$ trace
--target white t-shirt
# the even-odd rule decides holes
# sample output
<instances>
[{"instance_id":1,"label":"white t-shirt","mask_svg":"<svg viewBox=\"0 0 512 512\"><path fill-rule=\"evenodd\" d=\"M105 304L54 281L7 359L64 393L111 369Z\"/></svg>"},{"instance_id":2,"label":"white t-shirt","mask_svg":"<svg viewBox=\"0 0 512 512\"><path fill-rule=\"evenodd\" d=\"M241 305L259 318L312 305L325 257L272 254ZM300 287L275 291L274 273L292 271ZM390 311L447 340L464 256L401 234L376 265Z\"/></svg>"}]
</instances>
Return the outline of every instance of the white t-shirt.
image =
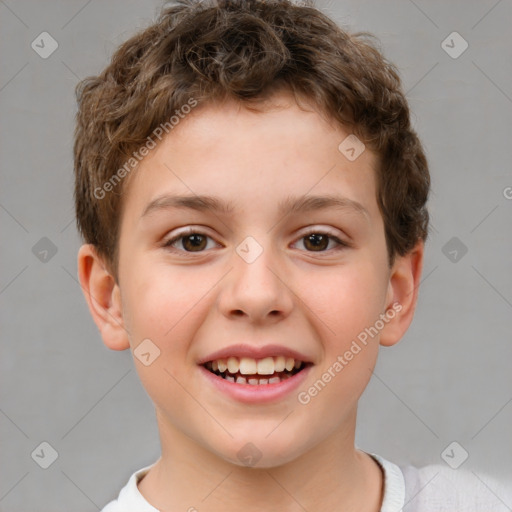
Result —
<instances>
[{"instance_id":1,"label":"white t-shirt","mask_svg":"<svg viewBox=\"0 0 512 512\"><path fill-rule=\"evenodd\" d=\"M443 465L435 464L417 468L411 465L399 466L374 453L369 453L379 464L384 472L384 493L382 506L380 512L512 512L512 483L499 482L483 474L459 469L455 470ZM100 512L160 512L156 508L149 504L138 490L137 484L153 465L150 465L133 473L128 482L121 490L117 499L107 504Z\"/></svg>"}]
</instances>

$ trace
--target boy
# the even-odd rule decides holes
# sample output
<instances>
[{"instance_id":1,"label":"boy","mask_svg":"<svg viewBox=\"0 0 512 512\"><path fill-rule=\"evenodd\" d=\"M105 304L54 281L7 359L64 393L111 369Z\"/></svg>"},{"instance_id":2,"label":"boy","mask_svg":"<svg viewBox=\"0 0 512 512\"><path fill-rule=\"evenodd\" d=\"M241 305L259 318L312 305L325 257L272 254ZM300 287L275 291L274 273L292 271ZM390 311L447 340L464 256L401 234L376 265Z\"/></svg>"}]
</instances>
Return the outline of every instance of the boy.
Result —
<instances>
[{"instance_id":1,"label":"boy","mask_svg":"<svg viewBox=\"0 0 512 512\"><path fill-rule=\"evenodd\" d=\"M103 511L318 511L507 510L495 495L468 474L438 466L401 468L377 455L365 453L354 446L357 403L372 374L380 347L396 344L410 325L416 304L428 227L427 201L430 181L426 157L409 121L409 111L395 68L360 36L346 33L313 7L282 1L188 1L164 9L156 23L121 45L103 74L83 80L77 91L79 106L75 138L76 207L78 226L86 242L78 256L79 277L92 314L106 345L113 350L131 349L140 378L155 407L163 454L155 463L134 473L119 495Z\"/></svg>"}]
</instances>

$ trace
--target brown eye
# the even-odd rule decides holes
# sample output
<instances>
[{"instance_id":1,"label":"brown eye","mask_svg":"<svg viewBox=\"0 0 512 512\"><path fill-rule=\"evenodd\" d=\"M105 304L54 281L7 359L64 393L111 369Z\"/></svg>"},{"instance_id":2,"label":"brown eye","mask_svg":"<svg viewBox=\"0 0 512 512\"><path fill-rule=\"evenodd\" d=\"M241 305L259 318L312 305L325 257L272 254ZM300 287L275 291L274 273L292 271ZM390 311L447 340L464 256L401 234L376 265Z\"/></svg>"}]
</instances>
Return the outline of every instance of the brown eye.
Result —
<instances>
[{"instance_id":1,"label":"brown eye","mask_svg":"<svg viewBox=\"0 0 512 512\"><path fill-rule=\"evenodd\" d=\"M164 247L174 252L191 253L203 252L204 250L208 248L208 242L210 239L215 247L215 244L212 238L206 234L190 231L176 236L164 243Z\"/></svg>"},{"instance_id":2,"label":"brown eye","mask_svg":"<svg viewBox=\"0 0 512 512\"><path fill-rule=\"evenodd\" d=\"M195 233L182 237L182 245L185 250L190 251L198 251L203 250L206 245L206 237L200 234Z\"/></svg>"},{"instance_id":3,"label":"brown eye","mask_svg":"<svg viewBox=\"0 0 512 512\"><path fill-rule=\"evenodd\" d=\"M344 242L334 235L327 232L315 231L311 231L300 238L297 243L302 242L304 249L308 252L327 253L333 251L345 249L350 247L349 243Z\"/></svg>"},{"instance_id":4,"label":"brown eye","mask_svg":"<svg viewBox=\"0 0 512 512\"><path fill-rule=\"evenodd\" d=\"M329 236L325 234L317 233L313 233L304 237L305 244L304 242L305 247L311 250L316 251L322 251L326 249L329 243Z\"/></svg>"}]
</instances>

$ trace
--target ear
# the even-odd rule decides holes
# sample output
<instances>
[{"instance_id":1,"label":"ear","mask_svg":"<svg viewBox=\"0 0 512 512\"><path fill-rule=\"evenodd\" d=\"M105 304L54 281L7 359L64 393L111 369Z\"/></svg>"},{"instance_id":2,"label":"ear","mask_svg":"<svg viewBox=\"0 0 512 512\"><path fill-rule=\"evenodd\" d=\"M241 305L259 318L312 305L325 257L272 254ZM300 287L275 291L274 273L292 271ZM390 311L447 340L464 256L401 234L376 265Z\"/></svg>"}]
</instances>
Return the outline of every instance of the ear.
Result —
<instances>
[{"instance_id":1,"label":"ear","mask_svg":"<svg viewBox=\"0 0 512 512\"><path fill-rule=\"evenodd\" d=\"M386 315L389 320L380 333L380 344L384 346L391 346L397 343L403 336L411 324L416 306L421 275L423 266L424 246L424 241L419 241L413 249L405 255L397 257L390 271L390 275L387 295L386 300Z\"/></svg>"},{"instance_id":2,"label":"ear","mask_svg":"<svg viewBox=\"0 0 512 512\"><path fill-rule=\"evenodd\" d=\"M112 350L124 350L130 347L128 334L124 324L119 286L92 244L85 244L80 249L78 255L78 272L80 283L94 321L99 329L105 345Z\"/></svg>"}]
</instances>

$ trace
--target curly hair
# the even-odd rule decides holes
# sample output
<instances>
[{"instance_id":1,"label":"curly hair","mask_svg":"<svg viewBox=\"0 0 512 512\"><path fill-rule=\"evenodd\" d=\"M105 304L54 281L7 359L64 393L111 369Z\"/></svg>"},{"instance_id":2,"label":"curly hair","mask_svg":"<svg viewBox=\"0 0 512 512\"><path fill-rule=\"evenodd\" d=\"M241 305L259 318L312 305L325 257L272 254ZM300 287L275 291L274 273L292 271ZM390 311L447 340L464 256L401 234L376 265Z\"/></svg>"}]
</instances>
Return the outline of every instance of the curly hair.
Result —
<instances>
[{"instance_id":1,"label":"curly hair","mask_svg":"<svg viewBox=\"0 0 512 512\"><path fill-rule=\"evenodd\" d=\"M289 0L182 0L163 7L156 22L127 40L116 50L108 66L97 76L87 77L77 85L76 94L78 105L74 144L75 204L78 229L87 243L91 243L113 268L117 268L117 250L123 191L128 180L122 179L130 170L125 164L135 165L133 154L151 139L153 134L193 98L199 103L229 100L241 101L252 110L283 87L293 93L298 103L301 98L313 104L321 114L349 129L379 156L379 165L376 171L377 203L383 218L390 266L397 255L406 255L419 240L426 240L429 217L426 205L430 187L428 164L420 140L410 124L409 108L396 67L385 58L367 33L351 33L343 29L309 2L299 4Z\"/></svg>"}]
</instances>

